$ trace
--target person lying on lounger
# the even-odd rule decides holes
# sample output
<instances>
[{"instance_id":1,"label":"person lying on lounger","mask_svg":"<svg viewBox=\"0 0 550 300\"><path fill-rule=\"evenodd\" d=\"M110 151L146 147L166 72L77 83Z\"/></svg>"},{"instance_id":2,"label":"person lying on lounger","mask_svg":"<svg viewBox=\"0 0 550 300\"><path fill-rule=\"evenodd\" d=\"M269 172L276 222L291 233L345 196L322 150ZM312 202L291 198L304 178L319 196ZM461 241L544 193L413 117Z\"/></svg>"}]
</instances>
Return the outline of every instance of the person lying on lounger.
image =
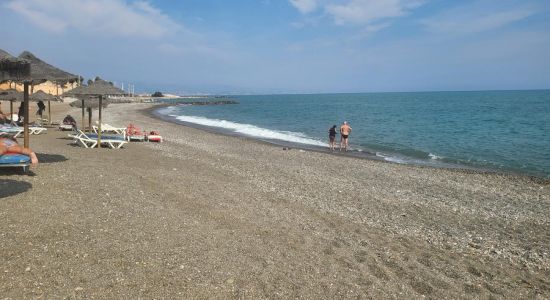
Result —
<instances>
[{"instance_id":1,"label":"person lying on lounger","mask_svg":"<svg viewBox=\"0 0 550 300\"><path fill-rule=\"evenodd\" d=\"M76 128L76 121L71 115L67 115L63 120L63 124L67 125L71 125Z\"/></svg>"},{"instance_id":2,"label":"person lying on lounger","mask_svg":"<svg viewBox=\"0 0 550 300\"><path fill-rule=\"evenodd\" d=\"M30 157L32 165L34 165L38 164L38 159L35 153L31 150L27 148L24 148L19 145L15 139L3 136L0 135L0 155L2 155L6 153L13 153L26 155Z\"/></svg>"}]
</instances>

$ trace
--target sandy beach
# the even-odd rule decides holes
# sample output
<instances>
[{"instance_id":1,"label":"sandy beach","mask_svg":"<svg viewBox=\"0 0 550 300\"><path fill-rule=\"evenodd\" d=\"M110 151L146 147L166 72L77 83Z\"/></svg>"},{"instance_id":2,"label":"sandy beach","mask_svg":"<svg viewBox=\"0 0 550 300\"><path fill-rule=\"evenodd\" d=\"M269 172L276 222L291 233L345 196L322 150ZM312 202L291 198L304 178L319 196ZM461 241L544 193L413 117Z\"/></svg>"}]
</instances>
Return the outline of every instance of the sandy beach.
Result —
<instances>
[{"instance_id":1,"label":"sandy beach","mask_svg":"<svg viewBox=\"0 0 550 300\"><path fill-rule=\"evenodd\" d=\"M27 174L11 170L0 170L0 298L80 298L285 299L412 299L428 297L434 299L550 299L550 186L548 182L516 176L403 165L280 147L244 138L224 136L162 121L147 114L152 104L112 104L104 112L104 122L122 127L131 122L146 130L159 130L165 139L163 143L132 143L119 150L103 149L86 149L73 145L66 132L49 129L46 134L31 137L31 146L42 162ZM53 106L54 120L60 120L68 111L80 122L80 112L63 102Z\"/></svg>"}]
</instances>

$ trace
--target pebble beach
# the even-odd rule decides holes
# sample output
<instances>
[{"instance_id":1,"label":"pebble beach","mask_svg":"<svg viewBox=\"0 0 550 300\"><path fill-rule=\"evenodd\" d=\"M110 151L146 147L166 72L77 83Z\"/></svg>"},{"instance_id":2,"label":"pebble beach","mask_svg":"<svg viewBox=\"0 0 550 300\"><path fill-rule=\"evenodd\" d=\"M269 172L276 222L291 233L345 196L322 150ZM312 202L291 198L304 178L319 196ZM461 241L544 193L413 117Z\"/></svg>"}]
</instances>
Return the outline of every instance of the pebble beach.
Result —
<instances>
[{"instance_id":1,"label":"pebble beach","mask_svg":"<svg viewBox=\"0 0 550 300\"><path fill-rule=\"evenodd\" d=\"M550 183L546 180L514 175L405 165L277 146L241 137L227 136L167 122L152 116L150 112L155 104L139 104L112 104L103 113L104 122L116 126L125 126L131 122L146 130L160 130L164 143L129 143L122 149L85 149L73 144L67 133L50 128L45 135L31 136L31 148L37 153L40 164L27 173L0 169L0 299L42 298L83 298L280 299L527 299L550 299ZM54 105L54 120L60 120L69 112L80 122L80 111L63 103Z\"/></svg>"}]
</instances>

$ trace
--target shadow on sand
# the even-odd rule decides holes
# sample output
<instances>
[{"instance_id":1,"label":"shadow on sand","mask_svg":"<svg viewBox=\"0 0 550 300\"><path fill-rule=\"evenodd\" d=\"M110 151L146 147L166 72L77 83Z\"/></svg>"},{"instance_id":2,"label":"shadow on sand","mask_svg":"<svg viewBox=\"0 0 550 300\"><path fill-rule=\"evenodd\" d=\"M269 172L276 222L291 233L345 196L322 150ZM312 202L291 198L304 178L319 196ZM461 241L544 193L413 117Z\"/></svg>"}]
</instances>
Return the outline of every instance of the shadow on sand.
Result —
<instances>
[{"instance_id":1,"label":"shadow on sand","mask_svg":"<svg viewBox=\"0 0 550 300\"><path fill-rule=\"evenodd\" d=\"M21 193L25 192L32 188L32 184L27 182L18 181L9 179L0 179L0 198L2 198L15 195Z\"/></svg>"},{"instance_id":2,"label":"shadow on sand","mask_svg":"<svg viewBox=\"0 0 550 300\"><path fill-rule=\"evenodd\" d=\"M62 140L74 140L74 138L67 136L63 137L58 137L55 139Z\"/></svg>"},{"instance_id":3,"label":"shadow on sand","mask_svg":"<svg viewBox=\"0 0 550 300\"><path fill-rule=\"evenodd\" d=\"M68 160L65 156L56 154L36 153L38 154L36 154L40 164L45 164L52 163L63 162Z\"/></svg>"}]
</instances>

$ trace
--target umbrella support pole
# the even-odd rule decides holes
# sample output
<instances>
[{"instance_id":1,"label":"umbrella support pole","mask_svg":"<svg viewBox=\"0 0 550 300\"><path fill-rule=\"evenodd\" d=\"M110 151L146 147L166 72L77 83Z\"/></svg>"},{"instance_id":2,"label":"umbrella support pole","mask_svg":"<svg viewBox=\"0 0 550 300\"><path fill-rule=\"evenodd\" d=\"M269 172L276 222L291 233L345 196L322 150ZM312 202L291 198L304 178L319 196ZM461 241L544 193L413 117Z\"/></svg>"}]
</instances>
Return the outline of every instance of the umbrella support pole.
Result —
<instances>
[{"instance_id":1,"label":"umbrella support pole","mask_svg":"<svg viewBox=\"0 0 550 300\"><path fill-rule=\"evenodd\" d=\"M51 125L52 124L51 113L51 104L50 102L52 101L48 100L48 125Z\"/></svg>"},{"instance_id":2,"label":"umbrella support pole","mask_svg":"<svg viewBox=\"0 0 550 300\"><path fill-rule=\"evenodd\" d=\"M29 148L30 141L29 140L29 82L25 81L24 84L24 101L23 105L24 113L24 148Z\"/></svg>"},{"instance_id":3,"label":"umbrella support pole","mask_svg":"<svg viewBox=\"0 0 550 300\"><path fill-rule=\"evenodd\" d=\"M101 148L101 143L102 125L102 95L99 95L99 110L98 117L99 121L98 126L98 148Z\"/></svg>"},{"instance_id":4,"label":"umbrella support pole","mask_svg":"<svg viewBox=\"0 0 550 300\"><path fill-rule=\"evenodd\" d=\"M90 108L88 108L88 132L91 133L92 133L92 109Z\"/></svg>"},{"instance_id":5,"label":"umbrella support pole","mask_svg":"<svg viewBox=\"0 0 550 300\"><path fill-rule=\"evenodd\" d=\"M85 131L85 114L84 99L82 99L81 102L82 102L82 106L81 111L82 109L81 115L82 113L81 120L82 128L81 126L82 131Z\"/></svg>"},{"instance_id":6,"label":"umbrella support pole","mask_svg":"<svg viewBox=\"0 0 550 300\"><path fill-rule=\"evenodd\" d=\"M10 101L10 119L11 123L14 123L13 116L13 101Z\"/></svg>"}]
</instances>

